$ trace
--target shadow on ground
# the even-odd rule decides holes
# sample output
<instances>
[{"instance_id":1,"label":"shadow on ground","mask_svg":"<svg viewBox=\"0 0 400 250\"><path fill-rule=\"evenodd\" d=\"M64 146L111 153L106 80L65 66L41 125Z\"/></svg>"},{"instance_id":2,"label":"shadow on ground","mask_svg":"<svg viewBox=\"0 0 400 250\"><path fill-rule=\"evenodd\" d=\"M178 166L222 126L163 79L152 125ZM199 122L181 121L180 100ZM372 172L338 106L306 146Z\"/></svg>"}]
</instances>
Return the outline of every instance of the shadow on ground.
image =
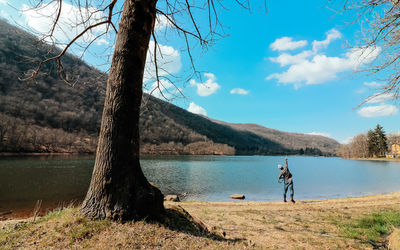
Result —
<instances>
[{"instance_id":1,"label":"shadow on ground","mask_svg":"<svg viewBox=\"0 0 400 250\"><path fill-rule=\"evenodd\" d=\"M212 228L208 228L201 220L196 217L191 215L184 209L180 205L176 206L172 206L166 209L165 214L161 219L161 224L171 230L188 234L196 236L205 237L213 240L229 242L236 242L245 241L248 239L242 238L235 238L231 239L225 238L225 232L221 231L219 232Z\"/></svg>"}]
</instances>

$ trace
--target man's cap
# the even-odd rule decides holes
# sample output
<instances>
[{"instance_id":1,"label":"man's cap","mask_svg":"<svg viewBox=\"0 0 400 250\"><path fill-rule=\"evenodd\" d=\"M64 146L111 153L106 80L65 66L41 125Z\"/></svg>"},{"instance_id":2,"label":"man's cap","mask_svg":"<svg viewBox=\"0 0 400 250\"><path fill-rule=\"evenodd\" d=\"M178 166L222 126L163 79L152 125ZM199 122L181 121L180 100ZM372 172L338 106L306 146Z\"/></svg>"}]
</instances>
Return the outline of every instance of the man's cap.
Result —
<instances>
[{"instance_id":1,"label":"man's cap","mask_svg":"<svg viewBox=\"0 0 400 250\"><path fill-rule=\"evenodd\" d=\"M280 164L278 164L278 168L281 169L283 169L283 166Z\"/></svg>"}]
</instances>

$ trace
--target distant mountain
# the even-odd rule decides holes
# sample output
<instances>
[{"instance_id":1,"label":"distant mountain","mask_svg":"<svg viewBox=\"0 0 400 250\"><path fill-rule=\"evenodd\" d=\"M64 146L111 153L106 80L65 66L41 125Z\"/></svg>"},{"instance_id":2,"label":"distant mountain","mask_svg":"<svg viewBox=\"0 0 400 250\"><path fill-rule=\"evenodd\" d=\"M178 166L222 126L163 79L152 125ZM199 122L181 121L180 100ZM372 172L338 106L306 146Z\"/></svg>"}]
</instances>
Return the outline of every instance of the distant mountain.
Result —
<instances>
[{"instance_id":1,"label":"distant mountain","mask_svg":"<svg viewBox=\"0 0 400 250\"><path fill-rule=\"evenodd\" d=\"M191 113L181 108L150 96L145 96L150 99L147 105L143 108L144 112L142 116L141 126L143 138L143 142L145 145L149 143L158 145L171 143L170 148L177 148L173 144L191 145L199 150L205 147L210 149L212 154L212 149L213 145L218 148L225 144L225 152L218 149L213 153L234 154L294 154L298 151L285 147L278 143L273 141L268 138L260 136L250 131L239 130L226 125L217 123L205 117Z\"/></svg>"},{"instance_id":2,"label":"distant mountain","mask_svg":"<svg viewBox=\"0 0 400 250\"><path fill-rule=\"evenodd\" d=\"M302 149L304 154L315 154L310 151L316 150L320 150L325 154L335 154L336 150L341 145L334 139L318 135L305 134L299 133L290 133L281 131L274 129L268 128L255 124L241 124L227 123L219 121L214 121L231 127L241 131L248 131L260 136L271 140L282 145L283 147L301 151Z\"/></svg>"},{"instance_id":3,"label":"distant mountain","mask_svg":"<svg viewBox=\"0 0 400 250\"><path fill-rule=\"evenodd\" d=\"M63 64L76 83L73 88L59 79L55 63L46 64L34 81L21 81L27 71L35 67L40 59L49 53L49 46L39 42L30 34L0 19L0 152L95 152L105 93L106 75L70 54L63 57ZM262 155L289 154L332 155L340 144L327 137L282 132L253 124L232 124L214 120L194 114L176 106L151 96L144 95L140 122L142 153L149 154L258 154ZM57 54L58 50L54 49L50 54Z\"/></svg>"}]
</instances>

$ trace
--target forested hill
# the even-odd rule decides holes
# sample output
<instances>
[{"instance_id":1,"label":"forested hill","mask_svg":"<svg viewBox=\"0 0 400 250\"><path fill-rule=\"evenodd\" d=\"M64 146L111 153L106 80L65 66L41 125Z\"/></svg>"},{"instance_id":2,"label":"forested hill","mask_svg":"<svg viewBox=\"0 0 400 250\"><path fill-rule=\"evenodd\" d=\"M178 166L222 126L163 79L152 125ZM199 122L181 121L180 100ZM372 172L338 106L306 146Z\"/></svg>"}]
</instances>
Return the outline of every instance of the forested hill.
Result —
<instances>
[{"instance_id":1,"label":"forested hill","mask_svg":"<svg viewBox=\"0 0 400 250\"><path fill-rule=\"evenodd\" d=\"M318 154L318 150L327 153L334 154L340 145L337 141L331 138L318 135L307 134L299 133L290 133L281 131L274 129L264 127L257 124L250 124L228 123L220 121L214 120L215 122L229 126L240 131L248 131L253 133L259 136L264 137L276 142L280 143L283 147L298 150L300 151L300 154L310 154L308 155Z\"/></svg>"},{"instance_id":2,"label":"forested hill","mask_svg":"<svg viewBox=\"0 0 400 250\"><path fill-rule=\"evenodd\" d=\"M0 20L0 152L95 152L105 91L106 75L73 56L67 54L63 59L64 66L76 82L73 88L59 79L55 63L45 65L34 81L21 81L27 71L35 67L40 59L48 54L49 46L39 43L35 37L24 31ZM255 125L231 124L212 120L202 116L196 115L178 107L145 94L140 123L142 147L142 152L148 154L300 154L329 155L334 153L339 144L335 141L326 137L287 133L275 130L269 134L270 129ZM57 54L56 50L51 53Z\"/></svg>"}]
</instances>

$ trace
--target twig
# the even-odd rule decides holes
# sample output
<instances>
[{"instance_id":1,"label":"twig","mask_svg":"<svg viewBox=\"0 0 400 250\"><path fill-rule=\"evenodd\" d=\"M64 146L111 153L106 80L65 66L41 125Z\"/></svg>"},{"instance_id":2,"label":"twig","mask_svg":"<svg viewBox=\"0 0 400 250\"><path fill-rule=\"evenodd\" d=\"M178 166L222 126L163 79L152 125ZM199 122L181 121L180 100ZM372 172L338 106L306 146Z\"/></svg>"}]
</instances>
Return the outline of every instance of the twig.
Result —
<instances>
[{"instance_id":1,"label":"twig","mask_svg":"<svg viewBox=\"0 0 400 250\"><path fill-rule=\"evenodd\" d=\"M36 218L38 215L42 204L42 200L37 200L36 204L33 211L33 222L35 222Z\"/></svg>"}]
</instances>

